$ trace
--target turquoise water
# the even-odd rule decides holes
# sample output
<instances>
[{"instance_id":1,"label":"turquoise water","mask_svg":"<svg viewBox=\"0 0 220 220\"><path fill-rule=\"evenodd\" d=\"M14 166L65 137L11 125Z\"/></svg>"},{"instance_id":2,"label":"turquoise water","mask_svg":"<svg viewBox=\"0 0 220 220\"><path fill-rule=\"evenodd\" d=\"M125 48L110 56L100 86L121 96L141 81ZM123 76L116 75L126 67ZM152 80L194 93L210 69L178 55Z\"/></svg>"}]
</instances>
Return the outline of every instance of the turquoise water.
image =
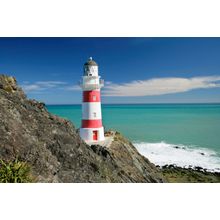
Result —
<instances>
[{"instance_id":1,"label":"turquoise water","mask_svg":"<svg viewBox=\"0 0 220 220\"><path fill-rule=\"evenodd\" d=\"M197 149L204 148L208 150L211 150L219 155L220 153L220 104L157 104L123 105L112 105L102 105L103 123L106 129L113 129L119 131L133 142L136 143L145 143L144 148L150 147L150 151L155 150L155 145L151 145L158 142L157 147L162 143L169 144L173 149L175 145L180 146L185 146L191 149ZM81 115L81 105L58 105L56 106L47 106L49 111L55 114L68 119L72 121L76 127L80 127ZM154 155L159 153L157 152L153 152Z\"/></svg>"}]
</instances>

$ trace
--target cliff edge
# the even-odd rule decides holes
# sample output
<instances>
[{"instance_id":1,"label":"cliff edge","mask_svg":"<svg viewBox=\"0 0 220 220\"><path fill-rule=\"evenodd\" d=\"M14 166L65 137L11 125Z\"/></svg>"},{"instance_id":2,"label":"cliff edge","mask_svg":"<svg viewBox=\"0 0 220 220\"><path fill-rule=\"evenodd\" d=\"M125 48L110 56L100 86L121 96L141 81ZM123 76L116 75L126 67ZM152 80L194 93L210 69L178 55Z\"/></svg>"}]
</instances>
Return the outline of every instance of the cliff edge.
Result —
<instances>
[{"instance_id":1,"label":"cliff edge","mask_svg":"<svg viewBox=\"0 0 220 220\"><path fill-rule=\"evenodd\" d=\"M29 100L21 89L17 84L15 78L4 75L0 75L0 159L7 161L12 161L16 159L23 161L30 165L31 169L31 173L34 178L35 182L164 182L163 177L158 168L144 157L140 155L132 144L120 134L116 132L114 139L110 147L103 147L96 145L89 146L80 138L74 125L69 121L56 116L48 112L44 104L33 100Z\"/></svg>"}]
</instances>

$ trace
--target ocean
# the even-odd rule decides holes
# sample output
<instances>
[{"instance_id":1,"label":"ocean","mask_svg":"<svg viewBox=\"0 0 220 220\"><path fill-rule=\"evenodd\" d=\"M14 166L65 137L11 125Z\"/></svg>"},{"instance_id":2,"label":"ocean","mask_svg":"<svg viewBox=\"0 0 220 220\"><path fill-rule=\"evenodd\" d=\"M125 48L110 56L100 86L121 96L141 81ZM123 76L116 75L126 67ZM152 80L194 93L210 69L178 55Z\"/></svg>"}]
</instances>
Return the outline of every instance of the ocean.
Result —
<instances>
[{"instance_id":1,"label":"ocean","mask_svg":"<svg viewBox=\"0 0 220 220\"><path fill-rule=\"evenodd\" d=\"M151 162L161 166L168 164L172 164L183 167L194 167L198 166L211 171L220 172L220 104L128 104L124 105L112 104L102 104L103 122L105 129L111 129L119 131L131 141L140 153L148 158ZM47 105L48 111L64 118L71 120L77 128L80 127L81 117L81 105Z\"/></svg>"}]
</instances>

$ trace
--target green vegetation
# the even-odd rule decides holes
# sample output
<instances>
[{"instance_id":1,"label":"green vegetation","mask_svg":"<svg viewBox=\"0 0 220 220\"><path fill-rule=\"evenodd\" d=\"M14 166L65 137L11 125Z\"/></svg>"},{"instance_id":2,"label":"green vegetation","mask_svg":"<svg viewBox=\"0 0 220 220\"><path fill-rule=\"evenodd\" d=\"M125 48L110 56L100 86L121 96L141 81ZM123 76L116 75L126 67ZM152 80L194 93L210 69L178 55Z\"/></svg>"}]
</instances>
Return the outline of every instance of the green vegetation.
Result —
<instances>
[{"instance_id":1,"label":"green vegetation","mask_svg":"<svg viewBox=\"0 0 220 220\"><path fill-rule=\"evenodd\" d=\"M167 180L168 182L173 183L220 183L220 173L214 173L208 172L204 170L198 169L197 170L190 168L184 168L178 167L171 165L166 165L161 168L163 174Z\"/></svg>"},{"instance_id":2,"label":"green vegetation","mask_svg":"<svg viewBox=\"0 0 220 220\"><path fill-rule=\"evenodd\" d=\"M26 183L33 182L33 179L30 173L31 173L31 169L29 165L25 162L20 161L17 159L13 160L15 161L11 161L7 162L0 159L0 183Z\"/></svg>"}]
</instances>

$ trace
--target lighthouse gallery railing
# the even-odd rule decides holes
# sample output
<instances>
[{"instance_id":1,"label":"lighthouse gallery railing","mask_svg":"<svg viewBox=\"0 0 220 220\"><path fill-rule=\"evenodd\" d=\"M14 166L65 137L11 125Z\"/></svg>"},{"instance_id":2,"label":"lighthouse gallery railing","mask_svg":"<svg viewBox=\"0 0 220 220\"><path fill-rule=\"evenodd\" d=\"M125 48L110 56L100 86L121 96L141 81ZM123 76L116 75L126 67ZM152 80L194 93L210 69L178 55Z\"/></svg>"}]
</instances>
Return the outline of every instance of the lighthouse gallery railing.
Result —
<instances>
[{"instance_id":1,"label":"lighthouse gallery railing","mask_svg":"<svg viewBox=\"0 0 220 220\"><path fill-rule=\"evenodd\" d=\"M88 77L84 77L83 80L79 81L79 83L78 83L81 88L85 90L88 90L99 89L104 86L104 80L102 79L98 79L98 82L94 83L94 80L97 80L97 77L91 76L86 76Z\"/></svg>"}]
</instances>

